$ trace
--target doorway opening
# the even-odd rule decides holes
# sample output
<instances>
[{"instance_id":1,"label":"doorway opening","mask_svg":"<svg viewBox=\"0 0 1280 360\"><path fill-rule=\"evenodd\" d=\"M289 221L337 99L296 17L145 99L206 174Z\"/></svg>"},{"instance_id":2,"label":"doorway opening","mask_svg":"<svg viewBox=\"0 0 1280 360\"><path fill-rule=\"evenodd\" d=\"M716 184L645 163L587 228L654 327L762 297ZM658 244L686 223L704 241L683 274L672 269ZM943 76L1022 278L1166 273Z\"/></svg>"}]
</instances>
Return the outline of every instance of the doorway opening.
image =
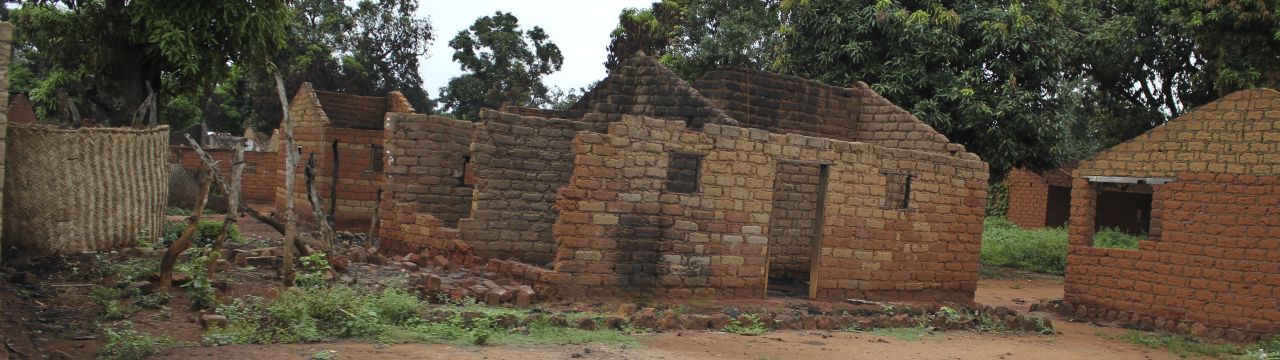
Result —
<instances>
[{"instance_id":1,"label":"doorway opening","mask_svg":"<svg viewBox=\"0 0 1280 360\"><path fill-rule=\"evenodd\" d=\"M766 297L808 297L812 295L812 280L817 263L816 254L820 254L823 205L825 201L828 170L827 165L816 163L792 161L779 161L776 166L776 172L769 231L766 293Z\"/></svg>"}]
</instances>

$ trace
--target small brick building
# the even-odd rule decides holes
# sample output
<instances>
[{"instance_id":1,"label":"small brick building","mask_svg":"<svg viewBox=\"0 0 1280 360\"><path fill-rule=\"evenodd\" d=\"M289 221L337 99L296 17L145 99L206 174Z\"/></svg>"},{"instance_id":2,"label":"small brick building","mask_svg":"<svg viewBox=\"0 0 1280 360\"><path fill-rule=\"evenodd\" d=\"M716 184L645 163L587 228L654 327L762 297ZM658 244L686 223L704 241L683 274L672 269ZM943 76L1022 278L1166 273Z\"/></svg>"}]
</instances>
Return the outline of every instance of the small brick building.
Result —
<instances>
[{"instance_id":1,"label":"small brick building","mask_svg":"<svg viewBox=\"0 0 1280 360\"><path fill-rule=\"evenodd\" d=\"M1065 300L1074 306L1075 315L1131 323L1139 327L1242 340L1280 332L1280 176L1280 93L1273 90L1239 91L1193 110L1142 135L1104 151L1081 163L1074 173ZM1108 187L1140 185L1152 188L1148 240L1140 242L1138 250L1095 248L1092 241L1098 222L1108 216L1100 211L1100 193Z\"/></svg>"},{"instance_id":2,"label":"small brick building","mask_svg":"<svg viewBox=\"0 0 1280 360\"><path fill-rule=\"evenodd\" d=\"M291 100L289 112L294 123L294 140L296 149L301 155L298 167L295 171L295 209L300 219L311 220L313 215L306 193L306 181L303 170L309 157L314 154L316 161L316 191L329 207L331 186L337 186L336 210L333 215L339 228L367 229L383 178L384 151L383 147L384 119L387 113L413 113L413 108L399 92L393 92L384 97L360 96L315 90L310 83L303 83ZM284 172L279 165L275 205L283 214L285 193L283 177ZM284 150L285 143L278 128L270 143L278 154ZM334 172L334 150L338 158L336 179Z\"/></svg>"},{"instance_id":3,"label":"small brick building","mask_svg":"<svg viewBox=\"0 0 1280 360\"><path fill-rule=\"evenodd\" d=\"M738 69L715 70L690 86L652 58L635 55L567 111L514 108L482 111L476 123L426 115L387 114L385 144L388 154L380 236L385 249L396 252L446 252L464 242L486 258L497 259L497 268L564 297L651 295L682 298L749 297L792 294L827 300L858 298L889 300L970 301L976 288L987 165L860 82L844 89L788 76Z\"/></svg>"},{"instance_id":4,"label":"small brick building","mask_svg":"<svg viewBox=\"0 0 1280 360\"><path fill-rule=\"evenodd\" d=\"M1037 172L1021 168L1012 169L1003 181L1008 191L1008 208L1006 213L1007 219L1023 228L1064 227L1069 219L1071 184L1071 173L1075 166L1065 166L1057 169Z\"/></svg>"}]
</instances>

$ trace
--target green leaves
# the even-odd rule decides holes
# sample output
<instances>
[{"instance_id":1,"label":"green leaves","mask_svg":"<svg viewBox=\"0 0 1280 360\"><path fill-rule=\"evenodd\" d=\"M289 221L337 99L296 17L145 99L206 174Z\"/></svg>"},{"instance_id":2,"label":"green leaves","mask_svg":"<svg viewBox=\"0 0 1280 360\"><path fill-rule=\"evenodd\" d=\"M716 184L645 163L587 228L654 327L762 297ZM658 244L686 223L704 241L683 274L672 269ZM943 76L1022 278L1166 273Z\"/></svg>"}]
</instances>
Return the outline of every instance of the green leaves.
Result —
<instances>
[{"instance_id":1,"label":"green leaves","mask_svg":"<svg viewBox=\"0 0 1280 360\"><path fill-rule=\"evenodd\" d=\"M563 55L544 30L536 26L528 30L521 29L517 18L509 13L497 12L493 15L479 18L471 27L458 33L448 44L455 50L453 58L466 73L450 80L448 86L441 88L440 101L444 110L449 112L455 117L465 119L476 119L481 108L498 108L504 103L519 106L533 106L553 102L550 91L542 82L543 77L560 70L563 63Z\"/></svg>"}]
</instances>

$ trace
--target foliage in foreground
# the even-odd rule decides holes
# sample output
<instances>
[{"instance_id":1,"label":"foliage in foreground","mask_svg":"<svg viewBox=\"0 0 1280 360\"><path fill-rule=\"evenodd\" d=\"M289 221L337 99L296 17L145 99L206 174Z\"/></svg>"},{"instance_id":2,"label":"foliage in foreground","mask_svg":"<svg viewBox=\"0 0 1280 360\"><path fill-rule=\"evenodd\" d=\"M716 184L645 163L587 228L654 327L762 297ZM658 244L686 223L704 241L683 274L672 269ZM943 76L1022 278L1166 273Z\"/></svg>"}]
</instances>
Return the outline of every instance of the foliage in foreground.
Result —
<instances>
[{"instance_id":1,"label":"foliage in foreground","mask_svg":"<svg viewBox=\"0 0 1280 360\"><path fill-rule=\"evenodd\" d=\"M981 261L983 265L1012 267L1034 272L1061 275L1065 273L1068 236L1067 228L1023 229L1001 217L988 217L985 221L981 252ZM1145 235L1131 235L1115 229L1104 229L1097 232L1094 237L1095 247L1126 249L1137 249L1139 241L1147 239Z\"/></svg>"},{"instance_id":2,"label":"foliage in foreground","mask_svg":"<svg viewBox=\"0 0 1280 360\"><path fill-rule=\"evenodd\" d=\"M519 327L509 328L509 324L530 314L525 310L480 306L471 301L454 304L431 305L421 301L413 294L392 287L376 292L340 285L329 287L296 288L285 292L276 300L270 302L254 297L243 298L218 308L218 313L228 317L228 327L208 331L204 340L206 344L217 345L231 344L309 342L348 338L384 341L417 341L450 343L466 345L504 344L518 345L604 343L632 344L636 341L622 332L609 330L588 331L554 326L545 320L536 320ZM419 314L428 311L438 314L428 321Z\"/></svg>"},{"instance_id":3,"label":"foliage in foreground","mask_svg":"<svg viewBox=\"0 0 1280 360\"><path fill-rule=\"evenodd\" d=\"M1159 334L1135 331L1130 331L1122 335L1114 337L1148 347L1165 349L1181 357L1194 356L1205 356L1243 360L1270 360L1280 358L1280 335L1258 343L1244 346L1237 346L1230 344L1218 344L1202 342L1192 338L1167 334Z\"/></svg>"},{"instance_id":4,"label":"foliage in foreground","mask_svg":"<svg viewBox=\"0 0 1280 360\"><path fill-rule=\"evenodd\" d=\"M178 346L177 342L166 336L154 336L135 331L130 322L125 322L115 328L105 327L103 331L107 341L106 345L97 351L97 359L116 360L127 360L142 359L159 352L169 347Z\"/></svg>"},{"instance_id":5,"label":"foliage in foreground","mask_svg":"<svg viewBox=\"0 0 1280 360\"><path fill-rule=\"evenodd\" d=\"M216 239L222 228L222 221L202 220L197 224L197 231L192 240L192 247L200 247L212 244ZM166 246L177 240L185 229L187 225L185 221L166 221L163 228L162 244ZM235 224L230 226L225 242L236 244L243 244L244 240Z\"/></svg>"}]
</instances>

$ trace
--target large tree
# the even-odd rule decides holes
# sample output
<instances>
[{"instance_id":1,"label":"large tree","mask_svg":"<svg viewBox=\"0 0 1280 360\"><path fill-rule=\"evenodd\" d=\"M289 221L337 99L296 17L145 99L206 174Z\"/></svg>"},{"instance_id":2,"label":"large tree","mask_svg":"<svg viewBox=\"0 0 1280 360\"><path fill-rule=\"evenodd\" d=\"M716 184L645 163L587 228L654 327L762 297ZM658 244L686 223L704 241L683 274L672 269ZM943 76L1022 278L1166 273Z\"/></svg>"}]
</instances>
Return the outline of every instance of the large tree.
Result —
<instances>
[{"instance_id":1,"label":"large tree","mask_svg":"<svg viewBox=\"0 0 1280 360\"><path fill-rule=\"evenodd\" d=\"M666 66L690 82L719 67L735 66L759 69L772 69L781 49L779 0L663 0L646 9L625 8L619 16L619 26L611 33L610 53L605 66L612 71L624 60L639 50L660 58Z\"/></svg>"},{"instance_id":2,"label":"large tree","mask_svg":"<svg viewBox=\"0 0 1280 360\"><path fill-rule=\"evenodd\" d=\"M544 106L553 102L550 89L541 81L543 77L561 69L563 62L563 55L542 28L535 26L527 30L520 28L517 18L512 14L498 11L494 15L481 17L470 27L461 31L448 43L455 51L452 59L467 73L450 80L447 86L440 90L440 101L444 110L459 118L474 119L482 108L498 108L504 103L520 106Z\"/></svg>"},{"instance_id":3,"label":"large tree","mask_svg":"<svg viewBox=\"0 0 1280 360\"><path fill-rule=\"evenodd\" d=\"M59 94L64 93L74 100L82 115L96 117L101 124L121 125L130 123L134 112L148 95L148 85L158 93L161 104L173 104L169 114L193 111L196 104L173 99L198 93L228 74L233 63L267 67L274 51L284 45L288 13L285 2L277 0L227 1L98 0L84 1L47 1L29 1L10 15L20 34L15 50L13 91L29 92L42 114L52 113L58 102Z\"/></svg>"}]
</instances>

